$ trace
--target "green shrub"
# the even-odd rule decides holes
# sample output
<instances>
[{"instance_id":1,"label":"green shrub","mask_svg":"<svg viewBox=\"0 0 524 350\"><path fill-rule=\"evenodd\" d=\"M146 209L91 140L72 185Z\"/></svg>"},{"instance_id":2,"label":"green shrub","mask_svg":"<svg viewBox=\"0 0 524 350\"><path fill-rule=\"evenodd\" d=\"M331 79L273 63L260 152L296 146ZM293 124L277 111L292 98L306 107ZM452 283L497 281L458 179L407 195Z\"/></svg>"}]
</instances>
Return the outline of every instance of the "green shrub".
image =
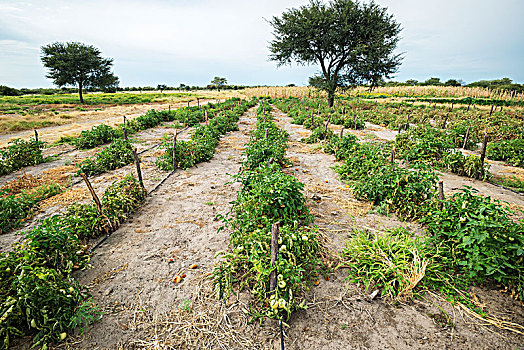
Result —
<instances>
[{"instance_id":1,"label":"green shrub","mask_svg":"<svg viewBox=\"0 0 524 350\"><path fill-rule=\"evenodd\" d=\"M516 139L512 140L504 140L502 141L489 143L487 147L487 157L490 159L503 161L511 165L520 167L524 167L524 139Z\"/></svg>"},{"instance_id":2,"label":"green shrub","mask_svg":"<svg viewBox=\"0 0 524 350\"><path fill-rule=\"evenodd\" d=\"M302 141L309 144L314 143L316 143L322 140L327 140L329 141L334 135L333 131L329 128L325 129L325 126L321 127L314 128L311 135L304 139Z\"/></svg>"},{"instance_id":3,"label":"green shrub","mask_svg":"<svg viewBox=\"0 0 524 350\"><path fill-rule=\"evenodd\" d=\"M134 158L131 144L127 141L123 139L115 139L109 147L103 149L94 156L86 159L79 165L79 169L77 174L84 173L88 176L92 176L97 175L128 165L134 161Z\"/></svg>"},{"instance_id":4,"label":"green shrub","mask_svg":"<svg viewBox=\"0 0 524 350\"><path fill-rule=\"evenodd\" d=\"M57 183L49 183L38 187L29 192L25 191L16 195L7 195L7 190L0 191L0 234L6 233L14 229L21 227L23 222L31 217L35 211L39 202L62 192L63 190Z\"/></svg>"},{"instance_id":5,"label":"green shrub","mask_svg":"<svg viewBox=\"0 0 524 350\"><path fill-rule=\"evenodd\" d=\"M110 126L103 124L99 124L101 125L93 126L91 130L85 130L80 133L79 137L74 139L74 144L77 148L82 149L88 149L96 147L109 142L116 138L117 138L118 134L116 130Z\"/></svg>"},{"instance_id":6,"label":"green shrub","mask_svg":"<svg viewBox=\"0 0 524 350\"><path fill-rule=\"evenodd\" d=\"M487 278L492 278L500 283L515 288L520 298L524 298L524 234L524 221L516 221L512 218L514 213L507 207L498 201L493 201L488 197L479 196L474 194L475 190L468 186L459 193L455 193L447 200L443 202L442 208L434 206L421 221L425 225L435 244L443 245L442 254L447 258L444 262L453 270L483 282Z\"/></svg>"},{"instance_id":7,"label":"green shrub","mask_svg":"<svg viewBox=\"0 0 524 350\"><path fill-rule=\"evenodd\" d=\"M341 160L349 158L353 152L355 147L356 147L358 142L358 138L351 134L346 134L341 138L336 136L332 137L329 141L324 147L324 151L329 154L334 154L337 160Z\"/></svg>"},{"instance_id":8,"label":"green shrub","mask_svg":"<svg viewBox=\"0 0 524 350\"><path fill-rule=\"evenodd\" d=\"M42 152L45 143L32 138L28 141L18 138L9 142L7 147L0 149L0 176L7 174L20 169L26 166L30 166L39 164L45 161Z\"/></svg>"},{"instance_id":9,"label":"green shrub","mask_svg":"<svg viewBox=\"0 0 524 350\"><path fill-rule=\"evenodd\" d=\"M412 219L419 218L424 212L424 206L426 202L434 197L436 192L436 186L438 178L432 170L423 168L412 170L404 168L388 165L375 169L377 170L360 179L353 184L353 193L357 199L364 199L372 202L376 205L383 205L387 206L388 210L397 213L401 218Z\"/></svg>"}]
</instances>

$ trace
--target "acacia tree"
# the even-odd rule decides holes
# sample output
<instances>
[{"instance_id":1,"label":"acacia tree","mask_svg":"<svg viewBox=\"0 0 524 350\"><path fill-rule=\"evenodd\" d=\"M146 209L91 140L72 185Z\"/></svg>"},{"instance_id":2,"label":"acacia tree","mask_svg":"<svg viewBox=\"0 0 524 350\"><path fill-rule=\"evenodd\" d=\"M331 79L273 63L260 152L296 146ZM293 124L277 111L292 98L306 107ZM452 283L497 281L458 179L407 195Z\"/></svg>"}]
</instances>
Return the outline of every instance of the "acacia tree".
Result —
<instances>
[{"instance_id":1,"label":"acacia tree","mask_svg":"<svg viewBox=\"0 0 524 350\"><path fill-rule=\"evenodd\" d=\"M211 81L211 85L215 87L220 91L220 88L226 85L227 83L227 79L222 77L217 77L217 76Z\"/></svg>"},{"instance_id":2,"label":"acacia tree","mask_svg":"<svg viewBox=\"0 0 524 350\"><path fill-rule=\"evenodd\" d=\"M282 17L275 17L269 22L273 28L274 39L269 46L271 52L270 59L277 62L278 66L289 64L294 61L302 65L320 64L321 73L310 79L310 84L327 92L329 107L333 106L336 88L368 83L373 87L384 78L388 78L396 72L401 60L400 56L393 53L399 39L400 26L386 10L373 2L365 3L349 0L333 0L326 4L318 0L311 0L309 4L283 12Z\"/></svg>"},{"instance_id":3,"label":"acacia tree","mask_svg":"<svg viewBox=\"0 0 524 350\"><path fill-rule=\"evenodd\" d=\"M83 101L83 88L97 87L103 89L113 89L118 86L119 80L111 71L113 60L109 58L103 58L99 49L93 46L75 42L56 42L41 47L41 59L45 67L49 69L48 73L46 77L52 79L54 84L60 87L68 85L77 86L81 103L85 102Z\"/></svg>"}]
</instances>

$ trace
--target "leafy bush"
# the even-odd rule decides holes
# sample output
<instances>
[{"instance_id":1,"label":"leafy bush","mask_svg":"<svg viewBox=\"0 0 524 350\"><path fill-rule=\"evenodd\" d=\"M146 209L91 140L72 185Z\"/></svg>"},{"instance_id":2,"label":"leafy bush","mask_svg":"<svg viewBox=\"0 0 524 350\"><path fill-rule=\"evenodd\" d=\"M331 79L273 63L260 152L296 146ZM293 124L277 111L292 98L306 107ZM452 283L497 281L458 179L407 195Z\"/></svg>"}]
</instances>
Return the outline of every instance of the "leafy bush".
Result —
<instances>
[{"instance_id":1,"label":"leafy bush","mask_svg":"<svg viewBox=\"0 0 524 350\"><path fill-rule=\"evenodd\" d=\"M45 161L42 152L45 143L32 138L28 141L18 138L9 142L8 147L0 149L0 176L7 174L20 169L26 166L36 165Z\"/></svg>"},{"instance_id":2,"label":"leafy bush","mask_svg":"<svg viewBox=\"0 0 524 350\"><path fill-rule=\"evenodd\" d=\"M488 144L486 153L488 158L490 159L503 161L511 165L520 167L524 167L524 139L515 139L513 140L505 140L498 142L493 142Z\"/></svg>"},{"instance_id":3,"label":"leafy bush","mask_svg":"<svg viewBox=\"0 0 524 350\"><path fill-rule=\"evenodd\" d=\"M136 179L131 176L126 176L125 178L110 185L106 190L102 198L102 213L100 214L94 203L84 204L75 204L69 207L66 212L61 218L61 226L72 229L81 239L95 237L111 232L112 229L118 227L128 214L133 211L138 207L145 197L144 191Z\"/></svg>"},{"instance_id":4,"label":"leafy bush","mask_svg":"<svg viewBox=\"0 0 524 350\"><path fill-rule=\"evenodd\" d=\"M397 135L395 142L398 156L412 163L420 163L429 164L437 166L442 164L444 156L453 148L453 144L447 135L441 130L426 125L426 126L418 128L412 128L407 132Z\"/></svg>"},{"instance_id":5,"label":"leafy bush","mask_svg":"<svg viewBox=\"0 0 524 350\"><path fill-rule=\"evenodd\" d=\"M84 173L88 176L98 175L108 171L116 169L127 165L133 162L134 160L131 144L127 140L121 139L115 139L109 147L105 148L99 152L94 157L90 157L84 160L79 166L78 174Z\"/></svg>"},{"instance_id":6,"label":"leafy bush","mask_svg":"<svg viewBox=\"0 0 524 350\"><path fill-rule=\"evenodd\" d=\"M335 136L330 139L328 143L324 147L324 151L329 154L334 154L337 160L341 160L349 158L354 149L357 145L358 141L357 137L351 134L345 134L342 138Z\"/></svg>"},{"instance_id":7,"label":"leafy bush","mask_svg":"<svg viewBox=\"0 0 524 350\"><path fill-rule=\"evenodd\" d=\"M39 186L31 191L25 191L19 194L13 195L7 195L8 191L0 191L0 234L5 233L17 228L21 227L24 221L31 217L40 201L62 192L63 189L56 183L50 183Z\"/></svg>"},{"instance_id":8,"label":"leafy bush","mask_svg":"<svg viewBox=\"0 0 524 350\"><path fill-rule=\"evenodd\" d=\"M490 197L476 196L470 186L455 194L443 203L442 208L434 206L421 221L425 224L435 243L440 245L444 248L442 254L447 258L444 262L453 270L484 282L485 278L492 278L498 282L515 288L520 298L524 298L524 228L524 221L515 221L512 217L514 213L498 201L492 201Z\"/></svg>"},{"instance_id":9,"label":"leafy bush","mask_svg":"<svg viewBox=\"0 0 524 350\"><path fill-rule=\"evenodd\" d=\"M104 124L93 126L91 130L85 130L80 133L79 137L74 139L74 144L77 148L82 149L88 149L96 147L104 144L109 142L118 137L116 129Z\"/></svg>"},{"instance_id":10,"label":"leafy bush","mask_svg":"<svg viewBox=\"0 0 524 350\"><path fill-rule=\"evenodd\" d=\"M286 141L288 134L286 131L280 130L272 120L271 115L266 115L266 122L264 122L262 117L260 117L256 128L253 132L249 143L246 147L244 154L246 156L246 160L243 165L243 169L248 170L253 170L271 159L283 167L287 162L285 156L287 148Z\"/></svg>"},{"instance_id":11,"label":"leafy bush","mask_svg":"<svg viewBox=\"0 0 524 350\"><path fill-rule=\"evenodd\" d=\"M73 328L93 322L100 313L92 304L86 290L70 277L71 270L85 267L89 259L87 247L81 244L81 239L95 236L116 228L129 213L138 207L145 196L143 189L133 177L129 176L109 186L102 199L102 213L99 213L93 204L77 204L67 210L66 214L53 216L24 234L24 242L15 246L12 252L0 253L0 334L4 340L3 345L8 348L11 337L33 335L33 345L47 348L49 343L62 341Z\"/></svg>"},{"instance_id":12,"label":"leafy bush","mask_svg":"<svg viewBox=\"0 0 524 350\"><path fill-rule=\"evenodd\" d=\"M330 140L334 135L333 131L329 128L326 131L325 126L321 127L318 127L313 130L311 135L304 139L302 141L309 144L318 142L322 140Z\"/></svg>"},{"instance_id":13,"label":"leafy bush","mask_svg":"<svg viewBox=\"0 0 524 350\"><path fill-rule=\"evenodd\" d=\"M377 143L364 143L360 144L355 144L349 152L344 153L344 164L335 166L335 170L343 180L358 180L365 177L376 169L387 164L386 156L387 156L386 150L383 146L383 144Z\"/></svg>"},{"instance_id":14,"label":"leafy bush","mask_svg":"<svg viewBox=\"0 0 524 350\"><path fill-rule=\"evenodd\" d=\"M424 212L424 204L435 196L436 190L436 186L438 178L432 170L424 168L412 170L404 168L387 165L376 169L375 171L360 179L353 184L353 193L357 199L364 199L372 202L376 205L385 205L390 211L395 212L402 218L413 219L420 217Z\"/></svg>"}]
</instances>

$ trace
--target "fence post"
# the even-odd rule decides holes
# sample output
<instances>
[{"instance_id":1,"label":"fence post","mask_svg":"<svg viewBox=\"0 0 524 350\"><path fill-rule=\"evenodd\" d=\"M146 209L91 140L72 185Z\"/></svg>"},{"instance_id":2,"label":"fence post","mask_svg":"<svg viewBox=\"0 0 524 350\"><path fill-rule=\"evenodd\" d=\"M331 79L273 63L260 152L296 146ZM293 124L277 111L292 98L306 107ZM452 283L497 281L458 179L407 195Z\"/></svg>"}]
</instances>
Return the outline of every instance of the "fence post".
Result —
<instances>
[{"instance_id":1,"label":"fence post","mask_svg":"<svg viewBox=\"0 0 524 350\"><path fill-rule=\"evenodd\" d=\"M176 153L177 135L178 133L176 129L175 129L173 141L173 159L172 157L173 172L175 171L177 166L176 157Z\"/></svg>"},{"instance_id":2,"label":"fence post","mask_svg":"<svg viewBox=\"0 0 524 350\"><path fill-rule=\"evenodd\" d=\"M469 125L467 130L465 136L462 148L465 149L466 149L467 144L469 136L471 125Z\"/></svg>"},{"instance_id":3,"label":"fence post","mask_svg":"<svg viewBox=\"0 0 524 350\"><path fill-rule=\"evenodd\" d=\"M133 157L134 157L137 170L138 179L141 186L144 191L145 193L146 191L143 182L142 174L140 165L140 161L137 154L137 150L135 147L133 150Z\"/></svg>"},{"instance_id":4,"label":"fence post","mask_svg":"<svg viewBox=\"0 0 524 350\"><path fill-rule=\"evenodd\" d=\"M482 144L480 160L481 162L481 171L479 176L479 180L481 180L483 179L485 174L484 163L487 145L488 141L488 137L485 133Z\"/></svg>"},{"instance_id":5,"label":"fence post","mask_svg":"<svg viewBox=\"0 0 524 350\"><path fill-rule=\"evenodd\" d=\"M443 186L443 181L439 181L438 184L438 197L440 202L439 205L440 209L442 209L443 205L443 201L445 200Z\"/></svg>"},{"instance_id":6,"label":"fence post","mask_svg":"<svg viewBox=\"0 0 524 350\"><path fill-rule=\"evenodd\" d=\"M271 266L274 267L276 263L276 261L278 250L278 243L279 227L278 223L274 223L272 226L271 231ZM276 269L274 269L270 274L270 292L272 293L274 290L276 286L276 279L277 275L276 273Z\"/></svg>"},{"instance_id":7,"label":"fence post","mask_svg":"<svg viewBox=\"0 0 524 350\"><path fill-rule=\"evenodd\" d=\"M85 174L86 173L81 172L80 175L86 184L90 192L97 207L98 213L101 214L102 214L102 208L101 203L90 182Z\"/></svg>"}]
</instances>

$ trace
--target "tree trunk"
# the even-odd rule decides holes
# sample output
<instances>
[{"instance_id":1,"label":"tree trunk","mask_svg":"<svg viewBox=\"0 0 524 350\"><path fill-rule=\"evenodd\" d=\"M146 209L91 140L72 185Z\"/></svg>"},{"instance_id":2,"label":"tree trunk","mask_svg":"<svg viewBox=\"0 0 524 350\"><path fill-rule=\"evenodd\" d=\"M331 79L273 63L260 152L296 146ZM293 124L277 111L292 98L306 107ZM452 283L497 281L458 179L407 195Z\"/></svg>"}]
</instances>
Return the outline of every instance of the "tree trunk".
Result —
<instances>
[{"instance_id":1,"label":"tree trunk","mask_svg":"<svg viewBox=\"0 0 524 350\"><path fill-rule=\"evenodd\" d=\"M334 103L335 94L335 90L333 89L332 91L331 89L327 91L328 93L328 106L329 108L333 107Z\"/></svg>"},{"instance_id":2,"label":"tree trunk","mask_svg":"<svg viewBox=\"0 0 524 350\"><path fill-rule=\"evenodd\" d=\"M81 105L82 104L84 103L82 91L82 81L80 81L79 84L78 88L80 100Z\"/></svg>"}]
</instances>

